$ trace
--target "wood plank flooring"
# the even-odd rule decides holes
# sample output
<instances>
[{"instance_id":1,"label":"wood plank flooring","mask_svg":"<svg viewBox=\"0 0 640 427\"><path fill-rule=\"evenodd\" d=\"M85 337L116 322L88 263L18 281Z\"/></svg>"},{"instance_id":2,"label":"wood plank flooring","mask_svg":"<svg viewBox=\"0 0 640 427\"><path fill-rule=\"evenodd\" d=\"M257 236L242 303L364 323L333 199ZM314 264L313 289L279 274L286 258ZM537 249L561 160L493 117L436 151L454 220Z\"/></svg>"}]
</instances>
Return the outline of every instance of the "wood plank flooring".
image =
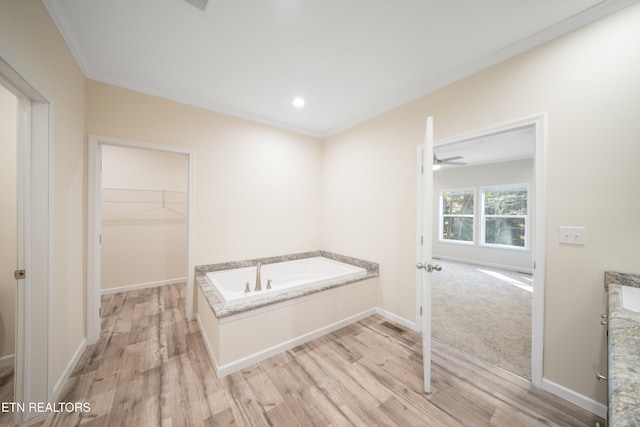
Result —
<instances>
[{"instance_id":1,"label":"wood plank flooring","mask_svg":"<svg viewBox=\"0 0 640 427\"><path fill-rule=\"evenodd\" d=\"M6 366L4 367L0 367L0 402L13 402L14 383L13 380L14 366ZM13 414L10 412L4 412L0 411L0 426L11 425L13 421Z\"/></svg>"},{"instance_id":2,"label":"wood plank flooring","mask_svg":"<svg viewBox=\"0 0 640 427\"><path fill-rule=\"evenodd\" d=\"M372 316L221 379L217 379L196 323L184 320L185 285L173 285L158 288L104 296L102 302L102 334L99 342L87 349L61 394L60 402L91 402L91 411L87 413L61 413L44 415L25 424L31 426L229 426L551 426L592 426L601 419L545 392L532 388L528 382L508 372L471 357L437 341L433 341L432 394L422 393L422 362L420 336L378 316Z\"/></svg>"}]
</instances>

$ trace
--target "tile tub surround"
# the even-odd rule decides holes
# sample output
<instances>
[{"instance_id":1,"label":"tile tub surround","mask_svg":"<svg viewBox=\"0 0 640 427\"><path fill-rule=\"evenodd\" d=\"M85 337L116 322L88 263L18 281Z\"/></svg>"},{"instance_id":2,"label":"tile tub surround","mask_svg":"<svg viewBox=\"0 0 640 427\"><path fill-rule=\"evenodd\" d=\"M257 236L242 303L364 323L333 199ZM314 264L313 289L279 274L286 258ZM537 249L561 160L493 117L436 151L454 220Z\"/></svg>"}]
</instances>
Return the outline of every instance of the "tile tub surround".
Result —
<instances>
[{"instance_id":1,"label":"tile tub surround","mask_svg":"<svg viewBox=\"0 0 640 427\"><path fill-rule=\"evenodd\" d=\"M379 267L377 263L324 251L309 252L239 261L195 266L195 278L203 294L207 300L216 318L220 319L254 309L278 303L329 289L379 276ZM367 275L360 278L312 286L302 289L296 289L285 293L256 300L231 304L226 304L222 302L212 287L206 279L206 273L231 269L256 266L259 261L262 265L302 259L320 256L367 269Z\"/></svg>"},{"instance_id":2,"label":"tile tub surround","mask_svg":"<svg viewBox=\"0 0 640 427\"><path fill-rule=\"evenodd\" d=\"M612 427L640 425L640 313L622 309L621 292L621 285L636 287L640 287L640 274L630 274L611 272L605 272L605 285L608 289L608 300L609 304L608 325L608 425Z\"/></svg>"}]
</instances>

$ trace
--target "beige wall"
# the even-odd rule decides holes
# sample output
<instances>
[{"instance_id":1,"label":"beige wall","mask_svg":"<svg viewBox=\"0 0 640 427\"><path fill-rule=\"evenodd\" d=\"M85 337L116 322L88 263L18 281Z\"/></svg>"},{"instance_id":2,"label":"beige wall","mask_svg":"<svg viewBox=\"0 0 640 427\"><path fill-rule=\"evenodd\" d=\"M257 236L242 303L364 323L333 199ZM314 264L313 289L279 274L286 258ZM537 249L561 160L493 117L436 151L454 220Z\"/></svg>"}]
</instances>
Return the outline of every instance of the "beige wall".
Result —
<instances>
[{"instance_id":1,"label":"beige wall","mask_svg":"<svg viewBox=\"0 0 640 427\"><path fill-rule=\"evenodd\" d=\"M535 220L534 215L534 180L533 159L473 166L449 168L442 168L434 173L433 255L440 256L522 269L529 272L533 267L533 261L531 248L533 234L529 235L527 251L518 249L513 250L493 248L479 245L480 240L479 219L481 212L480 187L490 185L519 184L527 183L529 190L529 210L528 225L531 233ZM440 242L439 237L439 193L443 190L454 190L464 188L475 189L475 211L477 215L474 230L476 241L474 245L464 245L447 242Z\"/></svg>"},{"instance_id":2,"label":"beige wall","mask_svg":"<svg viewBox=\"0 0 640 427\"><path fill-rule=\"evenodd\" d=\"M0 85L0 154L0 211L1 215L0 228L0 367L4 356L13 356L15 349L15 327L16 281L13 275L17 265L17 236L16 232L17 220L16 213L17 205L16 201L17 175L16 165L17 155L17 98L10 92Z\"/></svg>"},{"instance_id":3,"label":"beige wall","mask_svg":"<svg viewBox=\"0 0 640 427\"><path fill-rule=\"evenodd\" d=\"M320 249L320 197L322 162L322 143L317 139L266 126L93 81L87 81L87 115L86 128L88 133L190 148L195 151L195 223L195 265L301 252Z\"/></svg>"},{"instance_id":4,"label":"beige wall","mask_svg":"<svg viewBox=\"0 0 640 427\"><path fill-rule=\"evenodd\" d=\"M595 370L604 372L606 364L605 337L598 320L605 307L603 272L608 269L640 273L637 244L640 239L640 200L637 196L640 126L640 57L637 53L640 37L640 4L635 4L613 15L376 118L326 141L323 210L324 249L380 262L380 307L408 319L414 319L415 281L415 182L416 146L423 142L426 115L433 115L436 140L542 113L547 113L546 218L547 222L544 369L544 378L601 402L606 402L606 384L594 381ZM559 225L586 226L587 246L562 246L557 242Z\"/></svg>"},{"instance_id":5,"label":"beige wall","mask_svg":"<svg viewBox=\"0 0 640 427\"><path fill-rule=\"evenodd\" d=\"M185 279L187 271L187 223L188 157L184 154L133 148L102 145L102 187L108 189L102 199L101 253L102 257L101 282L102 290L125 286L149 284ZM163 190L168 192L163 203Z\"/></svg>"},{"instance_id":6,"label":"beige wall","mask_svg":"<svg viewBox=\"0 0 640 427\"><path fill-rule=\"evenodd\" d=\"M52 265L53 282L51 295L52 319L51 325L52 377L58 380L85 336L85 223L86 165L84 130L84 100L85 78L42 3L37 1L0 0L0 52L6 52L13 63L19 64L19 71L47 97L52 106L52 139L51 143L53 184L52 193L53 218Z\"/></svg>"}]
</instances>

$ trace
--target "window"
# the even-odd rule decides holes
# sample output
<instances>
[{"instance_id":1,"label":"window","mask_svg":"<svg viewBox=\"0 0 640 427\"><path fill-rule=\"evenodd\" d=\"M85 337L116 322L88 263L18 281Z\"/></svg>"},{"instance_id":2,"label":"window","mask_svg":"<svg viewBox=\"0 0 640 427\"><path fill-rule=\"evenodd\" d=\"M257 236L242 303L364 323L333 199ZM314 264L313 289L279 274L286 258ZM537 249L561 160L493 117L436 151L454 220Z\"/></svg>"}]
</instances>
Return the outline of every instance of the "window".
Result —
<instances>
[{"instance_id":1,"label":"window","mask_svg":"<svg viewBox=\"0 0 640 427\"><path fill-rule=\"evenodd\" d=\"M482 206L482 244L502 246L514 248L526 248L528 201L528 188L527 184L508 186L486 187L481 188Z\"/></svg>"},{"instance_id":2,"label":"window","mask_svg":"<svg viewBox=\"0 0 640 427\"><path fill-rule=\"evenodd\" d=\"M440 240L446 241L465 242L473 243L474 239L474 189L469 190L447 191L440 192Z\"/></svg>"}]
</instances>

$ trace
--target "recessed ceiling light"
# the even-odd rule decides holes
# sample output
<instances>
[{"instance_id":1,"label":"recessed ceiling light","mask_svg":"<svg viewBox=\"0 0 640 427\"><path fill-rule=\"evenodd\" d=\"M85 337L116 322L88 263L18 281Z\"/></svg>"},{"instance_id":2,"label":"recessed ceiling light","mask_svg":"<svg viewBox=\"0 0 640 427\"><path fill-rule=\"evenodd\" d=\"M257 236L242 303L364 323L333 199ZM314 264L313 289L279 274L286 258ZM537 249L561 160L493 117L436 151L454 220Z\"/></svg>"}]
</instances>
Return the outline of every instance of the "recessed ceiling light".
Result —
<instances>
[{"instance_id":1,"label":"recessed ceiling light","mask_svg":"<svg viewBox=\"0 0 640 427\"><path fill-rule=\"evenodd\" d=\"M300 98L301 97L297 97L295 98L294 98L292 103L293 103L294 106L299 108L304 106L305 102L304 99Z\"/></svg>"}]
</instances>

